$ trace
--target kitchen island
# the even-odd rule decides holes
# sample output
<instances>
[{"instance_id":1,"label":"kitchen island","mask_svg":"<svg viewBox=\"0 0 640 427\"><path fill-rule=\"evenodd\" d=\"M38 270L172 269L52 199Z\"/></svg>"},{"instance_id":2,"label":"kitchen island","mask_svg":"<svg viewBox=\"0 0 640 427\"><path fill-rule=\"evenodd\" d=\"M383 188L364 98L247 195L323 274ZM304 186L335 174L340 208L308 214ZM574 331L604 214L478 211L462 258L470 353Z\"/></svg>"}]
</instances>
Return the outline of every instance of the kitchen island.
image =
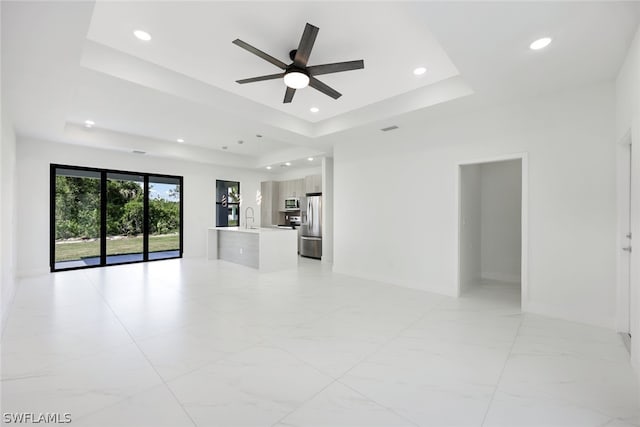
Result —
<instances>
[{"instance_id":1,"label":"kitchen island","mask_svg":"<svg viewBox=\"0 0 640 427\"><path fill-rule=\"evenodd\" d=\"M261 272L268 272L296 268L298 259L297 252L297 231L292 229L272 228L213 227L208 229L208 247L207 256L209 260L220 259L257 269Z\"/></svg>"}]
</instances>

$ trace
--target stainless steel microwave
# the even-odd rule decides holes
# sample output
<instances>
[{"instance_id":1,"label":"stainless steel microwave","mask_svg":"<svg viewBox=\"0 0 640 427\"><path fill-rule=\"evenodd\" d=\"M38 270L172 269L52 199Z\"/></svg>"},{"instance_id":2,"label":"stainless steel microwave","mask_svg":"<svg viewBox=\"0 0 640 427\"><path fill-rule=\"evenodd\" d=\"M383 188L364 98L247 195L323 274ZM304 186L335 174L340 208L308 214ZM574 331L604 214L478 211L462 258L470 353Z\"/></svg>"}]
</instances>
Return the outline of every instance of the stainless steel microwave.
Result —
<instances>
[{"instance_id":1,"label":"stainless steel microwave","mask_svg":"<svg viewBox=\"0 0 640 427\"><path fill-rule=\"evenodd\" d=\"M285 201L285 207L284 205L285 210L296 210L300 209L299 203L299 199L297 198L286 198Z\"/></svg>"}]
</instances>

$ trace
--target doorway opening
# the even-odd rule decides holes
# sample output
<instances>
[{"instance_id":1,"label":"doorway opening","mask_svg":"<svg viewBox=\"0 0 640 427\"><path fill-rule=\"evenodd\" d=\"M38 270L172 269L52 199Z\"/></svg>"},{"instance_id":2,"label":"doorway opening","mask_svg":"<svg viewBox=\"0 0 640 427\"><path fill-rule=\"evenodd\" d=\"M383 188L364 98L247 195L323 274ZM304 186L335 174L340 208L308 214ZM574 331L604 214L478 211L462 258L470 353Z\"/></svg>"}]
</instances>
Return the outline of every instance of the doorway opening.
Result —
<instances>
[{"instance_id":1,"label":"doorway opening","mask_svg":"<svg viewBox=\"0 0 640 427\"><path fill-rule=\"evenodd\" d=\"M458 283L458 295L472 295L480 298L503 302L509 306L523 309L526 293L526 240L526 193L526 154L471 162L459 164L459 190Z\"/></svg>"}]
</instances>

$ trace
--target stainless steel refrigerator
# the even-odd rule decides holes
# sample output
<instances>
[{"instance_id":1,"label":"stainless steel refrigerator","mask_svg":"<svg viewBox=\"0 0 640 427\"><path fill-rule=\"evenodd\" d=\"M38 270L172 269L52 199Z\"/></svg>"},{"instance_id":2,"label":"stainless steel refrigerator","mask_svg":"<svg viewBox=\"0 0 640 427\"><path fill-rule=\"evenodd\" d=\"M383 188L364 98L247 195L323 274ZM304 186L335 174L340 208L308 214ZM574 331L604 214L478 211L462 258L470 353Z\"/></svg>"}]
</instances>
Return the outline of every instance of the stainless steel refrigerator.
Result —
<instances>
[{"instance_id":1,"label":"stainless steel refrigerator","mask_svg":"<svg viewBox=\"0 0 640 427\"><path fill-rule=\"evenodd\" d=\"M306 196L306 216L303 217L303 221L300 230L300 255L312 258L320 259L322 255L322 193L308 193Z\"/></svg>"}]
</instances>

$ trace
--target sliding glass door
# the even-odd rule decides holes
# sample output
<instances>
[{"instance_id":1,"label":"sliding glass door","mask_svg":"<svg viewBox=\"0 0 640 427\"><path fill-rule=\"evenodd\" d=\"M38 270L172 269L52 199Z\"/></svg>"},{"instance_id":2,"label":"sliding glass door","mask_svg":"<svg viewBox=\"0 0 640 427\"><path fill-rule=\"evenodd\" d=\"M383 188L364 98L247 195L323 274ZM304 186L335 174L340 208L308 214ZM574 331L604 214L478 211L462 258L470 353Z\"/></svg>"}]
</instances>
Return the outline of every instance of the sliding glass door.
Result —
<instances>
[{"instance_id":1,"label":"sliding glass door","mask_svg":"<svg viewBox=\"0 0 640 427\"><path fill-rule=\"evenodd\" d=\"M182 177L129 172L104 170L71 166L51 165L51 249L50 262L52 271L182 257Z\"/></svg>"},{"instance_id":2,"label":"sliding glass door","mask_svg":"<svg viewBox=\"0 0 640 427\"><path fill-rule=\"evenodd\" d=\"M52 214L55 218L52 229L51 256L51 266L56 269L74 268L100 265L101 243L100 223L101 197L101 172L64 168L57 168L51 177L55 188L52 194Z\"/></svg>"},{"instance_id":3,"label":"sliding glass door","mask_svg":"<svg viewBox=\"0 0 640 427\"><path fill-rule=\"evenodd\" d=\"M143 175L136 175L116 173L107 173L107 206L106 213L107 217L106 264L115 264L139 261L144 261L144 202L145 198L144 179Z\"/></svg>"},{"instance_id":4,"label":"sliding glass door","mask_svg":"<svg viewBox=\"0 0 640 427\"><path fill-rule=\"evenodd\" d=\"M182 238L180 230L181 218L181 179L174 177L150 176L148 185L149 197L149 229L148 252L149 260L172 258L179 256Z\"/></svg>"}]
</instances>

